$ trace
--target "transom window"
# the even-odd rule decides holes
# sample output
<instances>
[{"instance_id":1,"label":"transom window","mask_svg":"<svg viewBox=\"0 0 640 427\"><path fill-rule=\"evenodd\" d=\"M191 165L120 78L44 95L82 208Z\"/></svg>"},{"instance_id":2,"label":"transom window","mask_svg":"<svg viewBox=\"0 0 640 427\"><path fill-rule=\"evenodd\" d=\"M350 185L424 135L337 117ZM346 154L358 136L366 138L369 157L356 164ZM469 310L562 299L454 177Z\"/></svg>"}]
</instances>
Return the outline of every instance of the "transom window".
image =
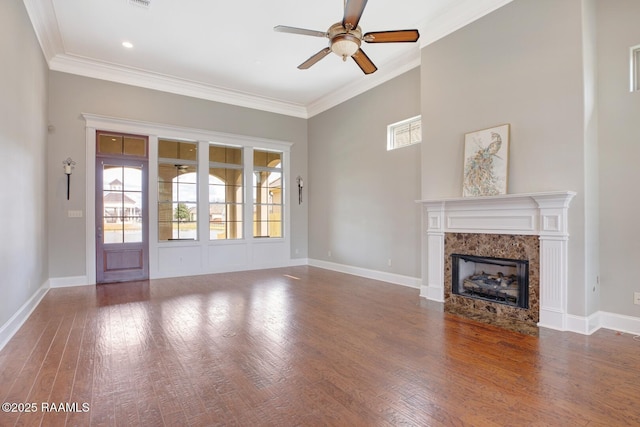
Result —
<instances>
[{"instance_id":1,"label":"transom window","mask_svg":"<svg viewBox=\"0 0 640 427\"><path fill-rule=\"evenodd\" d=\"M421 131L421 116L417 116L389 125L387 128L387 150L391 150L422 142L421 141L422 134Z\"/></svg>"}]
</instances>

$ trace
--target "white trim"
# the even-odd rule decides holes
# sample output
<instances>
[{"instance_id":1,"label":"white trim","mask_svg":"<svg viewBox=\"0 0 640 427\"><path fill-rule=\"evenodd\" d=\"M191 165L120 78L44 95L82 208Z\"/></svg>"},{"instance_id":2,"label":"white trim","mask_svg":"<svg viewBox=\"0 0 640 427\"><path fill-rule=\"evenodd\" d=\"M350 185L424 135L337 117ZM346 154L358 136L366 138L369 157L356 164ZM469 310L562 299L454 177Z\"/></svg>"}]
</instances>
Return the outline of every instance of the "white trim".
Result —
<instances>
[{"instance_id":1,"label":"white trim","mask_svg":"<svg viewBox=\"0 0 640 427\"><path fill-rule=\"evenodd\" d=\"M565 329L558 329L551 325L551 329L586 335L590 335L602 328L640 336L640 317L636 317L608 312L599 311L587 317L571 315L566 315L567 320ZM0 329L0 351L4 347L26 321L39 304L50 288L83 285L83 276L52 278L37 290L34 294ZM420 289L421 279L412 277L366 269L313 259L302 258L290 260L288 266L303 266L307 265L325 269L358 276L413 288Z\"/></svg>"},{"instance_id":2,"label":"white trim","mask_svg":"<svg viewBox=\"0 0 640 427\"><path fill-rule=\"evenodd\" d=\"M402 148L421 143L422 139L421 132L420 133L420 139L414 142L411 141L411 126L415 124L420 124L421 128L421 115L418 115L387 125L387 151L390 151ZM407 130L409 134L409 143L401 145L397 144L397 133L398 129L406 125L410 125Z\"/></svg>"},{"instance_id":3,"label":"white trim","mask_svg":"<svg viewBox=\"0 0 640 427\"><path fill-rule=\"evenodd\" d=\"M87 284L96 284L95 240L95 131L99 130L144 135L149 136L149 278L172 277L215 273L225 271L235 271L286 266L291 258L291 205L289 196L291 148L293 143L289 142L183 127L83 113L82 116L86 122L86 229L86 266ZM186 242L158 242L157 231L154 226L158 222L155 207L157 203L157 184L153 178L157 173L157 137L185 139L199 142L201 148L209 142L226 144L244 147L282 151L283 172L284 226L282 238L262 239L253 238L252 234L246 233L245 238L231 242L203 239ZM249 228L252 222L251 178L253 173L251 159L245 165L246 185L245 223ZM211 258L211 253L225 245L237 245L233 259ZM207 164L204 170L208 170L208 155L200 156L202 165Z\"/></svg>"},{"instance_id":4,"label":"white trim","mask_svg":"<svg viewBox=\"0 0 640 427\"><path fill-rule=\"evenodd\" d=\"M599 313L595 313L591 315L586 317L567 314L566 317L566 326L565 330L568 331L585 335L590 335L599 329L600 329L599 320Z\"/></svg>"},{"instance_id":5,"label":"white trim","mask_svg":"<svg viewBox=\"0 0 640 427\"><path fill-rule=\"evenodd\" d=\"M145 70L131 68L68 54L58 54L49 60L49 68L52 70L150 89L213 101L301 118L307 118L307 111L304 106L215 86L208 84L156 73Z\"/></svg>"},{"instance_id":6,"label":"white trim","mask_svg":"<svg viewBox=\"0 0 640 427\"><path fill-rule=\"evenodd\" d=\"M54 288L59 288L81 286L91 286L86 276L72 276L68 277L49 278L49 287L53 289Z\"/></svg>"},{"instance_id":7,"label":"white trim","mask_svg":"<svg viewBox=\"0 0 640 427\"><path fill-rule=\"evenodd\" d=\"M372 74L368 75L366 79L358 79L310 103L306 107L307 114L305 118L310 118L361 94L380 85L413 69L420 66L421 62L420 50L416 44L415 49L410 49L405 53L396 57L391 61L387 63L376 72Z\"/></svg>"},{"instance_id":8,"label":"white trim","mask_svg":"<svg viewBox=\"0 0 640 427\"><path fill-rule=\"evenodd\" d=\"M85 165L86 163L85 178L86 183L85 192L85 240L86 244L85 251L86 268L85 272L88 284L96 284L96 270L97 266L96 257L96 249L95 200L95 175L96 153L96 133L97 127L90 127L86 116L87 124L85 130ZM95 125L99 124L96 121Z\"/></svg>"},{"instance_id":9,"label":"white trim","mask_svg":"<svg viewBox=\"0 0 640 427\"><path fill-rule=\"evenodd\" d=\"M23 0L26 9L45 58L49 61L57 54L64 51L64 47L57 23L57 19L52 1L32 0Z\"/></svg>"},{"instance_id":10,"label":"white trim","mask_svg":"<svg viewBox=\"0 0 640 427\"><path fill-rule=\"evenodd\" d=\"M599 326L603 328L632 334L636 335L640 335L640 317L635 317L614 313L601 311L597 313Z\"/></svg>"},{"instance_id":11,"label":"white trim","mask_svg":"<svg viewBox=\"0 0 640 427\"><path fill-rule=\"evenodd\" d=\"M567 309L568 287L568 210L570 202L576 193L571 191L556 191L540 193L512 194L482 197L463 197L417 201L423 205L423 240L428 252L423 257L423 285L421 291L422 296L440 302L444 301L444 243L445 233L470 233L524 235L537 235L540 239L540 309L538 326L561 330L570 330L576 328L582 331L586 328L580 324L575 327L575 319L568 317Z\"/></svg>"},{"instance_id":12,"label":"white trim","mask_svg":"<svg viewBox=\"0 0 640 427\"><path fill-rule=\"evenodd\" d=\"M564 330L585 335L590 335L601 329L613 330L634 335L640 335L640 317L637 317L602 311L599 311L586 317L573 315L567 315L566 327Z\"/></svg>"},{"instance_id":13,"label":"white trim","mask_svg":"<svg viewBox=\"0 0 640 427\"><path fill-rule=\"evenodd\" d=\"M428 17L420 26L420 49L458 30L487 15L514 0L466 0L461 2L456 2L451 6L444 7L437 16Z\"/></svg>"},{"instance_id":14,"label":"white trim","mask_svg":"<svg viewBox=\"0 0 640 427\"><path fill-rule=\"evenodd\" d=\"M419 289L421 284L421 279L413 277L380 271L367 269L358 267L335 263L314 259L309 259L308 265L325 269L358 276L370 279L382 281L398 285Z\"/></svg>"},{"instance_id":15,"label":"white trim","mask_svg":"<svg viewBox=\"0 0 640 427\"><path fill-rule=\"evenodd\" d=\"M66 51L57 23L53 2L49 0L23 0L24 4L45 57L51 70L58 71L197 98L301 118L310 118L420 65L420 50L427 45L432 43L477 20L512 1L513 0L466 0L444 8L435 16L431 16L418 25L421 36L415 48L395 57L374 74L364 79L358 79L306 105L271 98L204 83L106 62L71 54Z\"/></svg>"},{"instance_id":16,"label":"white trim","mask_svg":"<svg viewBox=\"0 0 640 427\"><path fill-rule=\"evenodd\" d=\"M49 283L45 282L14 314L5 324L0 327L0 349L1 351L4 347L26 321L49 290Z\"/></svg>"},{"instance_id":17,"label":"white trim","mask_svg":"<svg viewBox=\"0 0 640 427\"><path fill-rule=\"evenodd\" d=\"M630 47L630 92L640 91L640 45Z\"/></svg>"}]
</instances>

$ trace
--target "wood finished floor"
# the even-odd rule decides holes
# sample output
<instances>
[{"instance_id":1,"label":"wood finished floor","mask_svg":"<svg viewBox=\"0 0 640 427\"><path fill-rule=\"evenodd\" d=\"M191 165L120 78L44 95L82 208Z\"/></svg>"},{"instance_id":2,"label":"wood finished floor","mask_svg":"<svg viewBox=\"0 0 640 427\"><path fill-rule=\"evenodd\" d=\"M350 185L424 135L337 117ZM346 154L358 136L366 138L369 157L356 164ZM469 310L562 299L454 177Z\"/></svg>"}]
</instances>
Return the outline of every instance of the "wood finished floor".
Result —
<instances>
[{"instance_id":1,"label":"wood finished floor","mask_svg":"<svg viewBox=\"0 0 640 427\"><path fill-rule=\"evenodd\" d=\"M602 329L591 336L542 330L539 337L524 335L443 313L440 305L419 298L417 290L310 267L290 268L50 290L26 323L0 353L0 402L36 404L36 413L0 412L0 426L24 425L133 426L319 426L503 426L507 425L596 426L640 425L640 343L631 336ZM43 403L69 404L73 412L42 412Z\"/></svg>"}]
</instances>

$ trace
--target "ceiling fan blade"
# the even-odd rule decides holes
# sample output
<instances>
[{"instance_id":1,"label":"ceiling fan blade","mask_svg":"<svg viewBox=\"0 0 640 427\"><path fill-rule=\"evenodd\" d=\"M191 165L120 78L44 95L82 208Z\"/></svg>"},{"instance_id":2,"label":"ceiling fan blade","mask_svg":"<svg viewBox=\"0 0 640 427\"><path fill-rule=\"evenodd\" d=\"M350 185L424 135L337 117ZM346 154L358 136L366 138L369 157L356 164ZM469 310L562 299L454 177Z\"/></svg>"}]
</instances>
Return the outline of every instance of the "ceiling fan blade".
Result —
<instances>
[{"instance_id":1,"label":"ceiling fan blade","mask_svg":"<svg viewBox=\"0 0 640 427\"><path fill-rule=\"evenodd\" d=\"M331 50L328 46L312 56L304 62L297 67L299 69L307 69L309 68L329 54Z\"/></svg>"},{"instance_id":2,"label":"ceiling fan blade","mask_svg":"<svg viewBox=\"0 0 640 427\"><path fill-rule=\"evenodd\" d=\"M274 27L274 31L279 32L296 34L312 36L319 37L326 37L329 35L325 32L314 30L305 29L287 26L279 25Z\"/></svg>"},{"instance_id":3,"label":"ceiling fan blade","mask_svg":"<svg viewBox=\"0 0 640 427\"><path fill-rule=\"evenodd\" d=\"M366 33L363 37L363 40L369 43L383 43L406 42L415 42L419 39L420 35L418 30L414 29L408 30L384 31Z\"/></svg>"},{"instance_id":4,"label":"ceiling fan blade","mask_svg":"<svg viewBox=\"0 0 640 427\"><path fill-rule=\"evenodd\" d=\"M342 21L342 25L345 29L349 30L357 28L360 19L368 0L347 0L345 7L343 20Z\"/></svg>"},{"instance_id":5,"label":"ceiling fan blade","mask_svg":"<svg viewBox=\"0 0 640 427\"><path fill-rule=\"evenodd\" d=\"M365 74L370 74L376 72L377 68L361 48L352 56L354 60Z\"/></svg>"}]
</instances>

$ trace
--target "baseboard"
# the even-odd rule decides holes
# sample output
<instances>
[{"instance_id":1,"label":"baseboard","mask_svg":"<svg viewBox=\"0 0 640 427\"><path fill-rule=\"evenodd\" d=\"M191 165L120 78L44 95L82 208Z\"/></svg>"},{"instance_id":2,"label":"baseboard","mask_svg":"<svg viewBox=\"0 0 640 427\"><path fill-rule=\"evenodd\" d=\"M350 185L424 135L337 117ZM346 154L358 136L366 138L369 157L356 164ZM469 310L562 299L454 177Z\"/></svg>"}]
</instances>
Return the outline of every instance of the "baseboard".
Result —
<instances>
[{"instance_id":1,"label":"baseboard","mask_svg":"<svg viewBox=\"0 0 640 427\"><path fill-rule=\"evenodd\" d=\"M601 311L597 313L599 317L599 325L603 328L636 335L640 335L640 318L636 317Z\"/></svg>"},{"instance_id":2,"label":"baseboard","mask_svg":"<svg viewBox=\"0 0 640 427\"><path fill-rule=\"evenodd\" d=\"M566 325L565 331L586 335L590 335L601 328L608 329L635 335L640 335L640 317L636 317L602 311L586 316L565 315ZM32 296L0 329L0 351L19 329L38 305L50 288L58 288L76 286L88 286L87 276L74 276L72 277L51 278L36 291ZM289 265L294 266L308 265L371 279L378 280L417 289L425 290L421 288L422 280L418 278L323 261L313 259L301 258L290 260Z\"/></svg>"},{"instance_id":3,"label":"baseboard","mask_svg":"<svg viewBox=\"0 0 640 427\"><path fill-rule=\"evenodd\" d=\"M572 332L579 333L585 335L590 335L599 329L600 329L601 325L599 320L600 318L599 313L594 313L587 317L581 316L577 316L568 314L565 316L566 320L566 330Z\"/></svg>"},{"instance_id":4,"label":"baseboard","mask_svg":"<svg viewBox=\"0 0 640 427\"><path fill-rule=\"evenodd\" d=\"M26 321L48 291L50 287L49 283L45 282L20 308L0 329L0 351L4 347Z\"/></svg>"},{"instance_id":5,"label":"baseboard","mask_svg":"<svg viewBox=\"0 0 640 427\"><path fill-rule=\"evenodd\" d=\"M49 286L52 288L58 288L78 286L86 286L90 285L88 281L87 276L72 276L68 277L49 278Z\"/></svg>"},{"instance_id":6,"label":"baseboard","mask_svg":"<svg viewBox=\"0 0 640 427\"><path fill-rule=\"evenodd\" d=\"M423 285L419 287L421 291L419 296L436 302L444 303L444 297L443 299L444 292L442 287L427 286Z\"/></svg>"},{"instance_id":7,"label":"baseboard","mask_svg":"<svg viewBox=\"0 0 640 427\"><path fill-rule=\"evenodd\" d=\"M308 258L293 258L289 260L288 266L303 266L310 265L310 262Z\"/></svg>"},{"instance_id":8,"label":"baseboard","mask_svg":"<svg viewBox=\"0 0 640 427\"><path fill-rule=\"evenodd\" d=\"M586 335L590 335L602 328L636 335L640 335L640 318L608 312L599 311L586 317L582 316L568 315L565 316L566 322L566 326L564 329L552 328Z\"/></svg>"},{"instance_id":9,"label":"baseboard","mask_svg":"<svg viewBox=\"0 0 640 427\"><path fill-rule=\"evenodd\" d=\"M334 271L387 282L417 289L420 289L422 282L421 278L418 278L391 273L351 266L313 259L308 259L308 265Z\"/></svg>"}]
</instances>

